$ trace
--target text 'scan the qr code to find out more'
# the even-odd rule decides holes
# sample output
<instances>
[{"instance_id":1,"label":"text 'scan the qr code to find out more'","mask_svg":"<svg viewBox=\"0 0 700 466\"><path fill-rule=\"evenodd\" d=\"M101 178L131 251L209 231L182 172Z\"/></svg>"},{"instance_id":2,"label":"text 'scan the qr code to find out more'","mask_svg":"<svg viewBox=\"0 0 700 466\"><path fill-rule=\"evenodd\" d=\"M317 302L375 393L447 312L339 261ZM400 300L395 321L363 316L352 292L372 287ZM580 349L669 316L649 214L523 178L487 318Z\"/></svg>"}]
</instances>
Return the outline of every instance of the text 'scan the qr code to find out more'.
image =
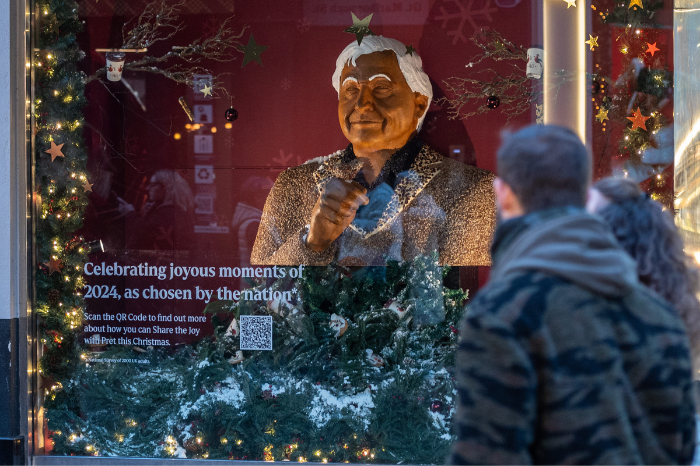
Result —
<instances>
[{"instance_id":1,"label":"text 'scan the qr code to find out more'","mask_svg":"<svg viewBox=\"0 0 700 466\"><path fill-rule=\"evenodd\" d=\"M240 350L272 350L272 316L246 316L240 316Z\"/></svg>"}]
</instances>

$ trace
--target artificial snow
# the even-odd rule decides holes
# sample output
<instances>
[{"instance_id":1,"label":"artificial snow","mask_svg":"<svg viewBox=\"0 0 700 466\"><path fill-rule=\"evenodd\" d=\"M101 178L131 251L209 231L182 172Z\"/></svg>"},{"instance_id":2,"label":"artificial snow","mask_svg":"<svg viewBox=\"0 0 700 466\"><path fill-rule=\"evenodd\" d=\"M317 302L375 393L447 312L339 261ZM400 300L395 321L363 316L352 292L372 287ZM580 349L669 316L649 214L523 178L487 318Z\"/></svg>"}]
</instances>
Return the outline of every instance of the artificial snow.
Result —
<instances>
[{"instance_id":1,"label":"artificial snow","mask_svg":"<svg viewBox=\"0 0 700 466\"><path fill-rule=\"evenodd\" d=\"M450 430L449 426L446 422L445 417L442 413L434 412L428 410L429 414L432 418L434 426L439 430L444 430L449 438L449 430Z\"/></svg>"},{"instance_id":2,"label":"artificial snow","mask_svg":"<svg viewBox=\"0 0 700 466\"><path fill-rule=\"evenodd\" d=\"M229 377L221 382L220 386L199 397L194 403L190 402L185 403L180 409L179 414L182 419L187 419L191 412L201 410L205 405L219 401L231 406L241 405L245 400L245 395L240 389L238 382L233 377Z\"/></svg>"},{"instance_id":3,"label":"artificial snow","mask_svg":"<svg viewBox=\"0 0 700 466\"><path fill-rule=\"evenodd\" d=\"M200 369L204 368L212 364L210 362L208 359L201 360L197 367Z\"/></svg>"},{"instance_id":4,"label":"artificial snow","mask_svg":"<svg viewBox=\"0 0 700 466\"><path fill-rule=\"evenodd\" d=\"M275 385L267 383L263 383L261 386L261 390L263 391L267 391L267 390L271 391L272 396L276 397L278 395L285 392L286 391L285 387L276 387Z\"/></svg>"},{"instance_id":5,"label":"artificial snow","mask_svg":"<svg viewBox=\"0 0 700 466\"><path fill-rule=\"evenodd\" d=\"M372 397L370 389L355 395L346 395L337 397L327 390L319 387L315 389L319 392L313 399L311 404L312 408L309 414L309 418L316 426L320 428L324 426L331 420L333 416L340 416L342 410L346 408L362 421L366 428L369 427L371 410L375 406Z\"/></svg>"},{"instance_id":6,"label":"artificial snow","mask_svg":"<svg viewBox=\"0 0 700 466\"><path fill-rule=\"evenodd\" d=\"M187 458L186 450L183 448L178 444L175 452L175 456L178 458Z\"/></svg>"}]
</instances>

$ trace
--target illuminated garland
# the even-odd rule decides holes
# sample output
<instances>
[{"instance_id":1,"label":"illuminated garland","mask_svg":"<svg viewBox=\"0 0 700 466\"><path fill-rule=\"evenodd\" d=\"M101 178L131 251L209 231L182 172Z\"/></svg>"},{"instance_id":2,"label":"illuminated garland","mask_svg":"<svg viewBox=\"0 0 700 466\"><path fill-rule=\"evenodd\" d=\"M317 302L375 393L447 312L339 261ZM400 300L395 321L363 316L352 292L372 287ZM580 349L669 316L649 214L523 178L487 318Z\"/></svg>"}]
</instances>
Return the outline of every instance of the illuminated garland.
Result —
<instances>
[{"instance_id":1,"label":"illuminated garland","mask_svg":"<svg viewBox=\"0 0 700 466\"><path fill-rule=\"evenodd\" d=\"M88 202L88 194L91 190L82 130L84 123L82 110L86 103L84 92L85 75L77 69L76 63L85 56L76 43L76 35L82 28L77 15L78 4L71 0L38 2L36 24L39 32L38 47L27 66L33 68L35 79L35 99L32 103L35 140L34 162L35 166L36 232L36 251L37 257L35 310L39 317L39 336L43 349L39 370L45 384L51 388L46 389L45 416L55 437L62 435L58 427L66 424L52 417L54 409L77 419L78 411L69 382L80 361L80 349L76 338L83 321L84 301L80 291L83 287L82 266L87 259L88 248L75 233L82 225L83 214Z\"/></svg>"}]
</instances>

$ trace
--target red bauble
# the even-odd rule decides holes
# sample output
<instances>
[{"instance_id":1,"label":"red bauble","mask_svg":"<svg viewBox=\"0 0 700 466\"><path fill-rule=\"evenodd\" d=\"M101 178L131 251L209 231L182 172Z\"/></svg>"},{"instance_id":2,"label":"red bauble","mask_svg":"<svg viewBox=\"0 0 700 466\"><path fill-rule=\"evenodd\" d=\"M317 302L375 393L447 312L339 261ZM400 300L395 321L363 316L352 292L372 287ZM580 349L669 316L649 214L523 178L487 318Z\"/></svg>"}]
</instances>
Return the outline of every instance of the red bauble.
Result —
<instances>
[{"instance_id":1,"label":"red bauble","mask_svg":"<svg viewBox=\"0 0 700 466\"><path fill-rule=\"evenodd\" d=\"M500 98L497 96L489 96L486 102L486 106L490 109L495 109L499 107L500 103Z\"/></svg>"},{"instance_id":2,"label":"red bauble","mask_svg":"<svg viewBox=\"0 0 700 466\"><path fill-rule=\"evenodd\" d=\"M238 113L236 109L232 108L230 108L226 110L225 115L226 120L231 122L235 121L238 117Z\"/></svg>"},{"instance_id":3,"label":"red bauble","mask_svg":"<svg viewBox=\"0 0 700 466\"><path fill-rule=\"evenodd\" d=\"M436 413L441 413L443 409L443 405L442 401L438 400L435 400L431 403L430 407L430 411Z\"/></svg>"}]
</instances>

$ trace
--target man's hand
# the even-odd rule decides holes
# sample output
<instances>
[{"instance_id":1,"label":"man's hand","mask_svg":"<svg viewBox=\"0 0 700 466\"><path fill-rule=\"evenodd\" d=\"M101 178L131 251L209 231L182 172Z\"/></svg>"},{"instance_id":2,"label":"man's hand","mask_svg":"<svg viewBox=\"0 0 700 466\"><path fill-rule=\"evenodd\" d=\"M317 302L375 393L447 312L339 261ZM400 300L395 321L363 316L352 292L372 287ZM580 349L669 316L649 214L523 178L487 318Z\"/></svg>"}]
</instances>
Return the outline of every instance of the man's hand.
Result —
<instances>
[{"instance_id":1,"label":"man's hand","mask_svg":"<svg viewBox=\"0 0 700 466\"><path fill-rule=\"evenodd\" d=\"M345 181L338 178L332 178L325 186L316 203L312 212L309 231L306 242L307 247L316 252L325 251L331 244L352 222L359 206L368 204L367 190L355 181Z\"/></svg>"}]
</instances>

